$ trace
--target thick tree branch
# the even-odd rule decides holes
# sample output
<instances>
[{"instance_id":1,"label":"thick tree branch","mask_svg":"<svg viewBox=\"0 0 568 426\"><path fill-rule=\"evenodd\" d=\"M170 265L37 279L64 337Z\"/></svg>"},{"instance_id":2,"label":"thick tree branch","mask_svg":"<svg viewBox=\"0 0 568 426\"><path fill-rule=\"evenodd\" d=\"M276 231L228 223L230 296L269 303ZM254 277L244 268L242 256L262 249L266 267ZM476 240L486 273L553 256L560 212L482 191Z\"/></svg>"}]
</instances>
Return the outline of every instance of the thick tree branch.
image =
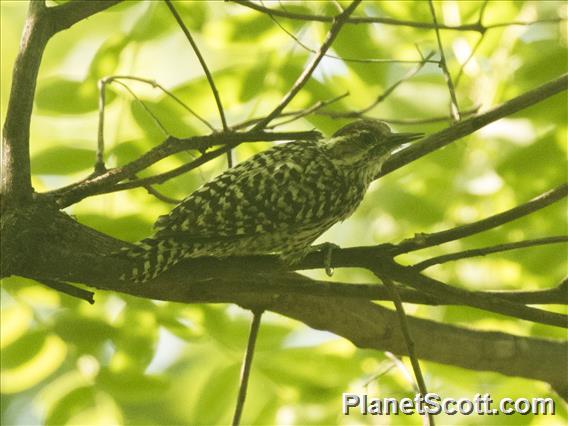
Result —
<instances>
[{"instance_id":1,"label":"thick tree branch","mask_svg":"<svg viewBox=\"0 0 568 426\"><path fill-rule=\"evenodd\" d=\"M283 273L272 257L231 258L226 260L196 259L185 262L145 284L136 284L120 281L118 277L133 267L128 259L107 255L125 245L121 242L83 226L61 212L38 205L3 214L1 225L3 249L2 272L36 278L85 283L98 288L127 293L142 297L186 303L201 303L205 302L234 303L247 307L264 306L273 311L301 321L312 327L328 330L350 340L359 347L390 351L402 355L407 354L395 312L360 299L329 296L251 291L243 291L243 286L253 282L260 286L272 281L285 285L286 280L303 280L307 278L291 273ZM417 355L422 359L479 370L487 370L545 381L559 388L565 388L568 383L565 360L567 345L563 343L500 333L475 331L416 318L409 317L409 326L413 331Z\"/></svg>"},{"instance_id":2,"label":"thick tree branch","mask_svg":"<svg viewBox=\"0 0 568 426\"><path fill-rule=\"evenodd\" d=\"M308 279L302 276L290 275L281 275L277 283L244 282L234 291L245 292L255 292L273 295L278 294L289 294L358 299L381 301L392 301L392 297L384 286L378 284L333 282ZM501 298L513 302L523 304L568 304L568 289L559 287L545 290L517 291L472 291L474 295L485 295ZM409 303L438 306L449 305L465 305L464 303L448 296L442 297L438 296L434 297L405 286L396 286L403 302ZM205 283L192 283L194 290L199 293L209 284ZM223 286L218 290L223 293ZM223 268L227 263L223 263Z\"/></svg>"},{"instance_id":3,"label":"thick tree branch","mask_svg":"<svg viewBox=\"0 0 568 426\"><path fill-rule=\"evenodd\" d=\"M49 8L49 13L52 19L54 32L58 32L68 28L81 21L97 13L107 9L121 2L123 0L71 0L73 1Z\"/></svg>"},{"instance_id":4,"label":"thick tree branch","mask_svg":"<svg viewBox=\"0 0 568 426\"><path fill-rule=\"evenodd\" d=\"M29 141L31 116L37 78L42 57L46 45L52 34L51 24L46 15L46 9L43 2L30 2L29 8L21 41L20 50L13 69L12 84L2 138L2 184L3 204L7 205L12 204L17 205L30 201L32 196L30 168Z\"/></svg>"},{"instance_id":5,"label":"thick tree branch","mask_svg":"<svg viewBox=\"0 0 568 426\"><path fill-rule=\"evenodd\" d=\"M19 52L13 70L12 85L3 132L2 143L2 201L4 205L13 204L17 205L30 201L32 196L30 169L29 141L31 116L38 74L44 50L50 38L56 33L85 18L116 4L119 1L74 1L58 6L49 8L45 7L44 1L31 1L23 33Z\"/></svg>"}]
</instances>

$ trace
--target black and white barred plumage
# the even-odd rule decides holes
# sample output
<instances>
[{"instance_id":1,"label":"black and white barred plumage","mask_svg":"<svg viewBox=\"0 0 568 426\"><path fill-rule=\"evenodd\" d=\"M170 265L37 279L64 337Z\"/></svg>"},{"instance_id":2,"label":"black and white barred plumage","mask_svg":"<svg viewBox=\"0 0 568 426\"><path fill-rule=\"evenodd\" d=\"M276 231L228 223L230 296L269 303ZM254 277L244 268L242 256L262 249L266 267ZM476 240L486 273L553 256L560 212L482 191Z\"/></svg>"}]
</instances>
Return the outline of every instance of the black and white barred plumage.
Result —
<instances>
[{"instance_id":1,"label":"black and white barred plumage","mask_svg":"<svg viewBox=\"0 0 568 426\"><path fill-rule=\"evenodd\" d=\"M125 252L127 256L136 259L138 265L127 279L146 281L167 270L183 258L205 256L225 257L235 255L278 253L285 262L292 264L302 259L309 250L310 244L331 226L351 215L363 198L369 185L392 150L401 144L417 138L418 134L393 134L385 123L373 120L359 120L342 128L326 141L297 141L279 145L258 154L223 173L188 196L167 215L160 217L155 225L155 234L137 243L136 247Z\"/></svg>"}]
</instances>

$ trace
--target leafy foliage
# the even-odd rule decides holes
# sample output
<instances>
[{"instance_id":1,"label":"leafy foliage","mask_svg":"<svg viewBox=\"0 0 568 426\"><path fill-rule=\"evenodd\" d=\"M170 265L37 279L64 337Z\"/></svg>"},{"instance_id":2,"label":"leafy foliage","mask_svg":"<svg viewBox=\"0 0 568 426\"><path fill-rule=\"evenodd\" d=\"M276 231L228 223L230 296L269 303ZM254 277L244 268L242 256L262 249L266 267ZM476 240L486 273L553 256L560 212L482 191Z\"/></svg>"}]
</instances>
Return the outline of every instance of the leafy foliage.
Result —
<instances>
[{"instance_id":1,"label":"leafy foliage","mask_svg":"<svg viewBox=\"0 0 568 426\"><path fill-rule=\"evenodd\" d=\"M230 422L250 315L239 308L210 305L186 306L99 292L93 307L21 278L8 278L2 283L2 424L224 424ZM348 246L400 240L418 232L431 232L486 217L524 201L566 180L567 98L564 94L501 121L377 181L352 219L334 227L321 239ZM33 185L38 192L69 184L91 172L96 144L98 79L113 74L127 74L157 80L218 128L219 120L210 89L185 38L162 2L126 2L59 34L47 48L39 77L32 129ZM382 354L358 349L340 338L270 314L263 321L243 423L256 424L373 424L371 417L341 417L341 392L368 390L393 397L409 396L413 391L402 368L377 375L394 364ZM222 97L230 124L269 112L293 84L311 54L265 15L232 3L180 2L179 10L207 59ZM452 76L463 70L457 93L461 108L485 110L566 71L566 33L561 22L488 29L478 50L464 67L464 60L481 35L472 31L442 31ZM344 59L326 58L288 110L305 108L349 91L349 95L326 109L339 113L366 107L416 64L353 62L348 59L420 59L416 46L424 53L437 49L433 30L376 24L345 26L330 52ZM140 84L128 83L138 99L116 84L107 91L107 165L125 164L166 137L151 115L172 135L183 137L208 131L202 124L161 92ZM553 245L445 264L427 272L470 289L543 289L558 285L566 271L566 252ZM141 190L92 197L68 209L81 222L121 239L136 240L150 233L150 224L171 207ZM383 119L422 119L448 116L448 90L438 66L428 63L415 77L405 82L368 114ZM430 390L444 396L471 396L484 390L494 397L557 397L542 383L424 363ZM567 234L565 201L525 218L452 244L451 249L465 249L549 235ZM409 314L465 325L528 335L566 338L561 331L462 307L408 306ZM4 121L11 76L26 5L22 2L2 2L2 117ZM488 24L556 18L561 2L488 2L483 23ZM426 2L365 2L358 13L430 23ZM180 199L226 166L220 160L156 188ZM453 24L476 22L482 2L449 2L436 4L439 20ZM318 48L329 25L275 18L313 50ZM318 128L328 134L349 120L313 114L285 127L294 130ZM556 418L496 417L473 421L488 424L556 424L567 418L566 410L558 404ZM291 13L337 14L331 2L305 2L284 6ZM182 153L151 167L150 174L164 172L191 160L192 153ZM447 126L448 120L417 125L396 125L399 130L433 132ZM448 247L434 247L405 256L410 263L448 252ZM369 280L365 273L341 269L334 278L354 282ZM262 143L239 146L236 155L239 161L267 147ZM444 424L466 424L472 420L447 416L438 421ZM420 417L389 419L394 424L420 424Z\"/></svg>"}]
</instances>

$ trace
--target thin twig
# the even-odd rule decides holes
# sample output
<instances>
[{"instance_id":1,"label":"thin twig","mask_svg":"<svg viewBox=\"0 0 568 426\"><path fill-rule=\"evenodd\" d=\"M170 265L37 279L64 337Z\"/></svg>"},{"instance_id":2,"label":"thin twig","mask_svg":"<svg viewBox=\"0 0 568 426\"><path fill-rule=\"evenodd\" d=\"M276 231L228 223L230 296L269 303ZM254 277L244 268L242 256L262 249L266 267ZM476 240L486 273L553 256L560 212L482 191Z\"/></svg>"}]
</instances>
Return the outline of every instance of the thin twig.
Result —
<instances>
[{"instance_id":1,"label":"thin twig","mask_svg":"<svg viewBox=\"0 0 568 426\"><path fill-rule=\"evenodd\" d=\"M436 116L438 117L422 118L407 119L401 118L402 119L390 118L381 118L379 119L387 122L391 124L408 125L417 125L437 123L444 122L451 122L452 117L448 116ZM480 106L476 106L467 110L461 111L462 118L471 116L475 114L479 111Z\"/></svg>"},{"instance_id":2,"label":"thin twig","mask_svg":"<svg viewBox=\"0 0 568 426\"><path fill-rule=\"evenodd\" d=\"M372 118L392 124L407 125L417 125L444 122L451 122L451 117L447 116L436 116L438 117L409 119L402 119L382 117L379 118L375 117ZM286 112L279 115L280 118L298 115L305 116L304 112L311 109L315 106L320 105L322 108L328 105L326 101L319 101L310 108ZM341 116L342 112L327 111L319 109L309 112L317 115L326 116L334 118L348 118L352 115L350 111L345 112L350 116ZM261 120L263 118L253 118L233 126L233 129L239 129L244 128ZM462 111L462 117L470 116L478 112L479 106L475 107L464 111ZM275 125L267 126L267 129L271 129L281 124L279 123ZM362 115L360 116L355 116L352 118L363 118L367 115Z\"/></svg>"},{"instance_id":3,"label":"thin twig","mask_svg":"<svg viewBox=\"0 0 568 426\"><path fill-rule=\"evenodd\" d=\"M328 33L317 54L305 68L301 74L297 79L289 91L275 108L262 120L253 127L254 130L262 129L282 112L282 111L292 100L299 92L307 82L339 33L341 28L349 16L355 9L362 0L354 0L345 10L333 19L333 23Z\"/></svg>"},{"instance_id":4,"label":"thin twig","mask_svg":"<svg viewBox=\"0 0 568 426\"><path fill-rule=\"evenodd\" d=\"M316 112L322 108L338 101L348 96L350 92L346 92L343 94L335 97L326 101L319 101L310 107L293 114L291 118L280 121L272 125L267 126L267 129L273 129L280 126L293 122L301 118Z\"/></svg>"},{"instance_id":5,"label":"thin twig","mask_svg":"<svg viewBox=\"0 0 568 426\"><path fill-rule=\"evenodd\" d=\"M333 22L333 16L297 13L265 7L247 0L232 0L233 2L260 12L290 19L317 22ZM515 25L524 26L545 23L556 23L561 22L565 19L559 18L552 18L526 22L517 22L501 23L485 26L481 26L477 23L454 26L441 24L437 27L444 30L467 31L474 31L482 33L490 29L504 26ZM420 22L403 20L381 17L366 17L349 17L346 21L347 24L365 24L378 23L396 26L406 26L415 28L430 29L436 28L434 24L426 22Z\"/></svg>"},{"instance_id":6,"label":"thin twig","mask_svg":"<svg viewBox=\"0 0 568 426\"><path fill-rule=\"evenodd\" d=\"M224 111L220 97L212 76L204 59L197 45L187 27L170 0L165 0L165 2L190 44L201 65L214 96L222 123L223 130L228 131L228 126L226 120Z\"/></svg>"},{"instance_id":7,"label":"thin twig","mask_svg":"<svg viewBox=\"0 0 568 426\"><path fill-rule=\"evenodd\" d=\"M401 330L406 344L408 353L419 390L424 398L428 392L427 388L415 350L415 343L412 337L406 314L404 308L401 298L394 283L387 276L377 276L382 281L392 297L400 323ZM435 426L434 416L430 413L426 414L429 426Z\"/></svg>"},{"instance_id":8,"label":"thin twig","mask_svg":"<svg viewBox=\"0 0 568 426\"><path fill-rule=\"evenodd\" d=\"M429 234L419 234L412 238L404 240L389 249L390 253L396 255L429 247L464 238L499 226L534 212L562 199L568 195L568 184L563 184L551 190L536 197L525 203L500 213L475 222L438 232Z\"/></svg>"},{"instance_id":9,"label":"thin twig","mask_svg":"<svg viewBox=\"0 0 568 426\"><path fill-rule=\"evenodd\" d=\"M320 132L313 131L287 132L276 132L254 131L243 133L218 133L202 136L196 136L182 139L170 136L162 143L126 165L108 170L100 176L90 176L83 180L64 187L53 190L38 196L48 198L56 202L58 206L65 207L94 194L102 193L121 181L132 177L142 170L173 154L187 150L197 150L202 151L214 145L235 146L242 143L265 141L317 139L321 137Z\"/></svg>"},{"instance_id":10,"label":"thin twig","mask_svg":"<svg viewBox=\"0 0 568 426\"><path fill-rule=\"evenodd\" d=\"M206 126L212 131L215 132L216 130L211 124L192 109L186 104L178 97L172 92L154 80L139 77L135 76L125 75L116 75L114 76L110 76L103 79L110 83L115 80L131 80L147 84L162 91L166 95L171 98L182 107L192 115Z\"/></svg>"},{"instance_id":11,"label":"thin twig","mask_svg":"<svg viewBox=\"0 0 568 426\"><path fill-rule=\"evenodd\" d=\"M85 301L91 304L95 304L94 297L94 293L74 286L67 283L53 280L43 279L35 279L40 283L55 290L66 294L72 297L80 299Z\"/></svg>"},{"instance_id":12,"label":"thin twig","mask_svg":"<svg viewBox=\"0 0 568 426\"><path fill-rule=\"evenodd\" d=\"M464 74L464 72L465 68L470 61L472 59L479 48L480 47L486 33L482 33L470 53L466 59L461 65L455 80L455 87L457 88L461 80L461 78Z\"/></svg>"},{"instance_id":13,"label":"thin twig","mask_svg":"<svg viewBox=\"0 0 568 426\"><path fill-rule=\"evenodd\" d=\"M224 111L218 90L217 89L212 75L209 70L207 65L199 49L187 27L184 23L177 11L170 0L165 0L168 7L181 28L192 47L201 65L214 96L222 123L223 131L229 131L229 128L227 124ZM229 168L233 167L234 161L232 150L227 150L227 163Z\"/></svg>"},{"instance_id":14,"label":"thin twig","mask_svg":"<svg viewBox=\"0 0 568 426\"><path fill-rule=\"evenodd\" d=\"M175 199L165 195L160 192L154 188L150 185L144 185L143 187L146 189L149 194L153 196L157 199L164 202L175 205L179 204L182 200Z\"/></svg>"},{"instance_id":15,"label":"thin twig","mask_svg":"<svg viewBox=\"0 0 568 426\"><path fill-rule=\"evenodd\" d=\"M374 374L365 381L362 385L365 389L367 391L370 384L374 381L379 379L389 373L392 369L396 367L396 365L394 362L391 364L382 371L378 373Z\"/></svg>"},{"instance_id":16,"label":"thin twig","mask_svg":"<svg viewBox=\"0 0 568 426\"><path fill-rule=\"evenodd\" d=\"M525 26L539 24L555 23L559 23L565 21L565 18L546 18L542 19L533 21L516 21L500 23L493 24L485 26L484 29L487 30L509 26Z\"/></svg>"},{"instance_id":17,"label":"thin twig","mask_svg":"<svg viewBox=\"0 0 568 426\"><path fill-rule=\"evenodd\" d=\"M515 303L493 296L485 294L478 294L456 287L449 285L417 272L411 267L402 266L387 258L380 258L368 263L365 267L376 274L387 276L391 279L429 294L435 297L454 298L461 303L472 307L508 316L533 322L565 328L568 328L568 316Z\"/></svg>"},{"instance_id":18,"label":"thin twig","mask_svg":"<svg viewBox=\"0 0 568 426\"><path fill-rule=\"evenodd\" d=\"M102 79L98 81L99 96L98 111L99 116L98 119L97 144L96 160L94 167L94 173L97 175L104 173L106 169L104 158L104 150L105 146L104 141L104 127L105 119L106 97L106 82Z\"/></svg>"},{"instance_id":19,"label":"thin twig","mask_svg":"<svg viewBox=\"0 0 568 426\"><path fill-rule=\"evenodd\" d=\"M239 426L247 393L248 384L255 348L257 338L263 312L263 310L253 310L253 319L251 325L246 351L242 366L239 390L234 414L232 422L232 426Z\"/></svg>"},{"instance_id":20,"label":"thin twig","mask_svg":"<svg viewBox=\"0 0 568 426\"><path fill-rule=\"evenodd\" d=\"M461 65L458 73L455 80L455 87L457 88L459 84L461 78L464 72L465 68L469 62L474 56L476 52L480 46L485 36L486 32L482 32L484 33L480 33L480 36L475 45L466 59ZM483 27L483 20L487 5L489 0L485 0L482 4L480 8L478 19L478 24Z\"/></svg>"},{"instance_id":21,"label":"thin twig","mask_svg":"<svg viewBox=\"0 0 568 426\"><path fill-rule=\"evenodd\" d=\"M497 245L447 254L431 258L418 263L412 266L417 270L421 271L434 265L440 264L461 259L488 255L489 254L513 250L530 247L562 243L568 242L568 236L554 236L552 237L548 237L528 240L511 243Z\"/></svg>"},{"instance_id":22,"label":"thin twig","mask_svg":"<svg viewBox=\"0 0 568 426\"><path fill-rule=\"evenodd\" d=\"M435 9L433 4L433 0L429 0L429 4L432 17L435 28L435 32L439 50L441 59L440 60L439 65L445 77L448 88L450 94L451 102L451 107L450 111L454 121L460 121L460 113L457 99L453 82L448 68L446 59L442 43L438 24Z\"/></svg>"},{"instance_id":23,"label":"thin twig","mask_svg":"<svg viewBox=\"0 0 568 426\"><path fill-rule=\"evenodd\" d=\"M357 118L361 117L382 102L391 95L398 86L415 76L425 65L433 55L433 51L425 57L419 64L400 79L391 85L372 102L368 106L358 110L349 111L343 112L321 111L320 114L335 118Z\"/></svg>"},{"instance_id":24,"label":"thin twig","mask_svg":"<svg viewBox=\"0 0 568 426\"><path fill-rule=\"evenodd\" d=\"M140 99L128 85L119 80L114 80L114 82L122 87L129 92L132 97L138 102L147 114L151 117L154 124L158 127L165 137L167 137L171 134L169 132L160 121L156 115L149 109L145 102Z\"/></svg>"},{"instance_id":25,"label":"thin twig","mask_svg":"<svg viewBox=\"0 0 568 426\"><path fill-rule=\"evenodd\" d=\"M207 152L194 160L169 171L152 176L132 180L128 182L119 183L100 192L101 193L109 193L151 185L156 184L161 184L173 178L190 171L228 152L234 148L234 146L228 145L212 151Z\"/></svg>"},{"instance_id":26,"label":"thin twig","mask_svg":"<svg viewBox=\"0 0 568 426\"><path fill-rule=\"evenodd\" d=\"M290 117L294 117L293 120L283 121L277 123L272 125L266 126L267 129L272 129L281 125L286 124L297 119L316 112L322 108L333 103L337 102L350 94L348 91L343 94L327 100L323 100L318 101L310 107L304 109L292 111L287 112L279 114L279 118ZM258 118L247 119L247 120L232 126L232 130L239 130L250 126L262 120L265 117L256 117Z\"/></svg>"},{"instance_id":27,"label":"thin twig","mask_svg":"<svg viewBox=\"0 0 568 426\"><path fill-rule=\"evenodd\" d=\"M327 53L324 57L342 61L346 62L359 63L391 64L396 63L420 63L425 61L415 60L380 59L378 58L356 58L342 57ZM301 47L305 50L311 53L317 54L318 51L308 46L304 43L294 34L285 28L275 17L270 14L268 15L275 24ZM438 63L438 61L432 60L428 60L425 62L432 63Z\"/></svg>"}]
</instances>

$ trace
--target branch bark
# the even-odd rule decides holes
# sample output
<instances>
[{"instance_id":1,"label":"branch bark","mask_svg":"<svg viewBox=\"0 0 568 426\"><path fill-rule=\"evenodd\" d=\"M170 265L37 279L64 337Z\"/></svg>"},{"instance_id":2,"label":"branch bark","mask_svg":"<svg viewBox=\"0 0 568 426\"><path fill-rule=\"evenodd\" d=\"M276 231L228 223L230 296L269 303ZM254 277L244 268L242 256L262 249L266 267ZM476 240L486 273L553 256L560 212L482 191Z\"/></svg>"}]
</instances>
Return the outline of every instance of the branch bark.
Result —
<instances>
[{"instance_id":1,"label":"branch bark","mask_svg":"<svg viewBox=\"0 0 568 426\"><path fill-rule=\"evenodd\" d=\"M32 198L33 189L31 185L29 143L31 116L38 74L44 50L50 38L56 33L69 27L78 22L119 2L118 0L73 1L59 6L47 8L44 1L35 0L30 2L29 10L26 20L19 51L13 70L12 84L3 132L2 145L2 182L1 187L3 208L9 205L20 205L29 202Z\"/></svg>"},{"instance_id":2,"label":"branch bark","mask_svg":"<svg viewBox=\"0 0 568 426\"><path fill-rule=\"evenodd\" d=\"M123 1L121 0L74 0L48 9L53 21L53 28L55 32L62 31L91 16L107 9Z\"/></svg>"},{"instance_id":3,"label":"branch bark","mask_svg":"<svg viewBox=\"0 0 568 426\"><path fill-rule=\"evenodd\" d=\"M47 42L53 33L50 21L47 17L47 10L43 2L30 2L29 8L21 41L20 50L14 65L11 90L3 132L2 145L2 192L4 205L19 205L31 201L32 193L30 166L29 142L31 115L37 78L42 57Z\"/></svg>"},{"instance_id":4,"label":"branch bark","mask_svg":"<svg viewBox=\"0 0 568 426\"><path fill-rule=\"evenodd\" d=\"M246 307L266 306L270 310L303 322L312 327L330 331L346 338L361 348L370 348L405 355L406 349L395 312L361 299L331 296L262 292L253 290L243 291L243 286L255 282L259 287L271 281L284 286L287 280L302 280L307 278L281 270L274 261L265 257L223 260L195 259L181 264L150 282L141 285L120 281L118 277L133 267L129 260L108 255L124 246L124 243L79 224L65 214L44 206L31 205L24 209L13 210L2 216L1 229L3 240L2 273L19 275L34 279L40 278L84 283L100 289L122 292L141 297L187 303L233 303ZM545 381L560 389L568 387L568 368L565 362L566 343L494 332L476 331L417 318L409 317L409 325L414 332L417 356L422 359L477 370L484 370Z\"/></svg>"},{"instance_id":5,"label":"branch bark","mask_svg":"<svg viewBox=\"0 0 568 426\"><path fill-rule=\"evenodd\" d=\"M216 133L204 136L198 136L181 139L170 136L159 145L135 160L123 166L110 169L103 174L92 176L71 185L41 194L40 198L55 203L58 207L63 208L73 204L85 198L96 194L110 192L115 184L121 181L132 177L142 170L170 155L187 150L194 150L203 151L211 146L224 145L227 150L233 146L244 142L273 141L296 139L316 139L322 136L318 131L290 132L274 132L252 131L241 133L232 132L224 133ZM206 153L201 157L206 157L207 160L213 158L212 153ZM198 165L203 163L205 159L197 159ZM143 186L150 183L146 181L138 186ZM227 152L223 149L217 156Z\"/></svg>"}]
</instances>

